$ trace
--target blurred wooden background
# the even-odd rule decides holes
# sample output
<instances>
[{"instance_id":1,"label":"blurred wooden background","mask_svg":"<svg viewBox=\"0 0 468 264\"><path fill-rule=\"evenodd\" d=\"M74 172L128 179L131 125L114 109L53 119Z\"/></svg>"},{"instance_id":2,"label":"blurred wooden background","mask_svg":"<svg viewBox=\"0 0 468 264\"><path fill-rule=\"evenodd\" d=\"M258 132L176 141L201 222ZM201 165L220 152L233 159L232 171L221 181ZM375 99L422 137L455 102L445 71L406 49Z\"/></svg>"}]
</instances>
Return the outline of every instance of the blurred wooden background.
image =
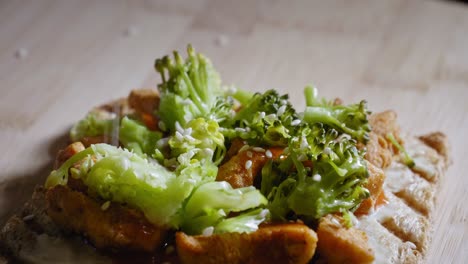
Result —
<instances>
[{"instance_id":1,"label":"blurred wooden background","mask_svg":"<svg viewBox=\"0 0 468 264\"><path fill-rule=\"evenodd\" d=\"M391 0L293 1L218 1L214 0L170 1L60 1L45 0L29 1L3 1L0 6L0 223L29 197L34 184L42 183L51 169L51 161L57 149L63 146L70 125L85 115L90 108L104 102L127 95L131 88L155 87L158 77L153 70L153 60L176 49L184 50L187 43L192 43L196 49L210 57L219 70L225 83L256 91L274 88L289 94L299 110L305 105L301 90L309 83L315 84L322 95L330 98L338 96L349 102L367 99L372 110L396 109L403 129L415 134L439 130L448 134L452 146L453 164L442 183L434 226L435 230L434 242L429 254L428 263L466 263L468 256L468 208L465 202L468 198L467 156L468 108L468 6L456 2Z\"/></svg>"}]
</instances>

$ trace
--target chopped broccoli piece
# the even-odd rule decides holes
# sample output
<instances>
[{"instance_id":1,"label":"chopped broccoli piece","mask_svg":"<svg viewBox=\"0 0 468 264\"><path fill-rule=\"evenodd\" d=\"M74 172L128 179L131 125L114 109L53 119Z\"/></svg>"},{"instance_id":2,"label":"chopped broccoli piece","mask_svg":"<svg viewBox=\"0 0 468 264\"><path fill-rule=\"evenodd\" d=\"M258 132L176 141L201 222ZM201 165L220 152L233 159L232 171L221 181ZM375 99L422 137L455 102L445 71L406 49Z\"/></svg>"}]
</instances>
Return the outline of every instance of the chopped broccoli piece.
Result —
<instances>
[{"instance_id":1,"label":"chopped broccoli piece","mask_svg":"<svg viewBox=\"0 0 468 264\"><path fill-rule=\"evenodd\" d=\"M310 87L306 87L305 92L307 106L305 111L303 114L303 120L310 123L322 123L334 128L343 133L347 134L361 142L367 142L369 139L370 126L367 119L369 112L366 105L366 101L362 101L358 104L346 105L335 105L331 102L323 101L319 102L317 98L317 92L315 88Z\"/></svg>"},{"instance_id":2,"label":"chopped broccoli piece","mask_svg":"<svg viewBox=\"0 0 468 264\"><path fill-rule=\"evenodd\" d=\"M288 156L285 160L268 163L262 172L261 191L269 201L269 208L273 218L287 220L293 215L307 221L315 221L326 214L346 210L355 210L361 201L369 196L369 191L362 186L369 175L363 158L363 154L356 149L354 140L339 136L338 132L333 129L327 130L318 125L311 127L304 127L301 132L302 138L295 137L290 142L288 149Z\"/></svg>"},{"instance_id":3,"label":"chopped broccoli piece","mask_svg":"<svg viewBox=\"0 0 468 264\"><path fill-rule=\"evenodd\" d=\"M91 137L105 135L111 135L114 119L118 118L107 112L96 109L91 111L81 120L74 125L70 131L70 137L72 141L78 141L86 137Z\"/></svg>"},{"instance_id":4,"label":"chopped broccoli piece","mask_svg":"<svg viewBox=\"0 0 468 264\"><path fill-rule=\"evenodd\" d=\"M219 75L213 67L209 59L197 52L189 45L187 49L188 54L188 58L184 61L177 51L174 51L174 61L167 56L155 61L155 70L160 73L162 79L162 83L158 85L161 97L158 112L162 121L171 132L174 132L176 122L183 126L191 120L200 117L211 119L218 122L229 121L232 117L233 112L231 111L233 102L229 100L221 86L221 81Z\"/></svg>"},{"instance_id":5,"label":"chopped broccoli piece","mask_svg":"<svg viewBox=\"0 0 468 264\"><path fill-rule=\"evenodd\" d=\"M129 119L128 117L124 117L121 121L119 133L119 140L124 147L128 149L133 151L138 154L145 154L150 155L154 154L156 147L156 143L162 136L161 132L150 131L147 127L135 120Z\"/></svg>"},{"instance_id":6,"label":"chopped broccoli piece","mask_svg":"<svg viewBox=\"0 0 468 264\"><path fill-rule=\"evenodd\" d=\"M404 163L404 164L410 168L414 167L415 166L415 162L414 161L409 155L403 146L397 141L392 133L388 133L386 137L399 151L399 152L403 154L402 156L401 156Z\"/></svg>"}]
</instances>

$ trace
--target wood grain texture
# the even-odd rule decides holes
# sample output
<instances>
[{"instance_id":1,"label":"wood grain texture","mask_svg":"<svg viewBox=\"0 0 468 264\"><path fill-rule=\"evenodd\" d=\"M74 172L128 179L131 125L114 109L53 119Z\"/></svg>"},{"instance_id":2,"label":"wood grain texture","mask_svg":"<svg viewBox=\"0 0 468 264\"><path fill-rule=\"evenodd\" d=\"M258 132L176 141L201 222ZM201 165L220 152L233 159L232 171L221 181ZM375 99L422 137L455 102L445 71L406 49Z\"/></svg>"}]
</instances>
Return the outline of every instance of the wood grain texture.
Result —
<instances>
[{"instance_id":1,"label":"wood grain texture","mask_svg":"<svg viewBox=\"0 0 468 264\"><path fill-rule=\"evenodd\" d=\"M447 134L452 145L453 163L441 185L434 226L434 240L428 256L428 263L464 263L468 257L468 208L465 204L468 192L466 135L468 127L468 7L458 3L431 1L372 1L368 0L338 1L269 1L265 0L228 2L211 0L181 1L0 1L0 144L2 148L0 163L0 222L30 195L33 184L42 182L51 168L51 160L71 124L80 118L93 106L125 95L134 87L154 87L158 79L153 70L153 60L175 49L183 50L188 42L210 57L221 73L226 84L235 84L245 89L261 91L272 87L289 94L300 110L305 105L301 90L306 84L314 83L325 97L339 96L349 103L366 98L372 110L396 109L402 128L416 135L439 130ZM21 49L28 52L24 58L14 55Z\"/></svg>"}]
</instances>

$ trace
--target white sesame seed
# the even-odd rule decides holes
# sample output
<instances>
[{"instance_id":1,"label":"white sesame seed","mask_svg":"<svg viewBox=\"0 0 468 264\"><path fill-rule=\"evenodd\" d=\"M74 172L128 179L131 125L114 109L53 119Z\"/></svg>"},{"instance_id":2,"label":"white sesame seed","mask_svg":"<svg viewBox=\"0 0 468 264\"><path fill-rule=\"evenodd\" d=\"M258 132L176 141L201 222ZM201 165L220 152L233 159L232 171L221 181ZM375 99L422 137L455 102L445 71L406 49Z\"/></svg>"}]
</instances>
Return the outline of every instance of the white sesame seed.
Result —
<instances>
[{"instance_id":1,"label":"white sesame seed","mask_svg":"<svg viewBox=\"0 0 468 264\"><path fill-rule=\"evenodd\" d=\"M287 104L287 100L282 99L281 101L280 99L280 104L282 105L286 105Z\"/></svg>"},{"instance_id":2,"label":"white sesame seed","mask_svg":"<svg viewBox=\"0 0 468 264\"><path fill-rule=\"evenodd\" d=\"M124 34L124 36L129 37L135 36L139 33L139 29L135 26L129 26L129 27L125 29Z\"/></svg>"},{"instance_id":3,"label":"white sesame seed","mask_svg":"<svg viewBox=\"0 0 468 264\"><path fill-rule=\"evenodd\" d=\"M242 132L240 133L245 132L247 131L243 128L237 127L235 129L236 132Z\"/></svg>"},{"instance_id":4,"label":"white sesame seed","mask_svg":"<svg viewBox=\"0 0 468 264\"><path fill-rule=\"evenodd\" d=\"M184 137L185 136L181 136L183 135L178 131L177 132L176 130L175 135L177 139L177 140L182 141L183 141Z\"/></svg>"},{"instance_id":5,"label":"white sesame seed","mask_svg":"<svg viewBox=\"0 0 468 264\"><path fill-rule=\"evenodd\" d=\"M304 154L302 154L298 156L298 160L302 162L302 161L306 161L307 160L307 156Z\"/></svg>"},{"instance_id":6,"label":"white sesame seed","mask_svg":"<svg viewBox=\"0 0 468 264\"><path fill-rule=\"evenodd\" d=\"M178 121L175 122L175 127L178 132L182 134L184 131L184 130Z\"/></svg>"},{"instance_id":7,"label":"white sesame seed","mask_svg":"<svg viewBox=\"0 0 468 264\"><path fill-rule=\"evenodd\" d=\"M252 150L256 152L265 152L265 149L264 149L260 147L253 147Z\"/></svg>"},{"instance_id":8,"label":"white sesame seed","mask_svg":"<svg viewBox=\"0 0 468 264\"><path fill-rule=\"evenodd\" d=\"M202 235L205 236L211 236L213 234L214 228L215 227L211 226L206 228L202 231Z\"/></svg>"},{"instance_id":9,"label":"white sesame seed","mask_svg":"<svg viewBox=\"0 0 468 264\"><path fill-rule=\"evenodd\" d=\"M291 122L291 126L296 126L300 124L301 122L301 120L300 119L296 119Z\"/></svg>"},{"instance_id":10,"label":"white sesame seed","mask_svg":"<svg viewBox=\"0 0 468 264\"><path fill-rule=\"evenodd\" d=\"M325 147L323 151L324 154L329 155L333 152L332 151L329 147Z\"/></svg>"},{"instance_id":11,"label":"white sesame seed","mask_svg":"<svg viewBox=\"0 0 468 264\"><path fill-rule=\"evenodd\" d=\"M213 150L209 148L205 148L204 150L203 148L204 153L209 156L213 156L214 152Z\"/></svg>"},{"instance_id":12,"label":"white sesame seed","mask_svg":"<svg viewBox=\"0 0 468 264\"><path fill-rule=\"evenodd\" d=\"M282 105L278 110L277 112L277 116L281 116L285 113L286 109L286 105Z\"/></svg>"},{"instance_id":13,"label":"white sesame seed","mask_svg":"<svg viewBox=\"0 0 468 264\"><path fill-rule=\"evenodd\" d=\"M319 182L320 180L321 182L321 175L320 174L316 174L314 175L313 175L312 179L315 181Z\"/></svg>"},{"instance_id":14,"label":"white sesame seed","mask_svg":"<svg viewBox=\"0 0 468 264\"><path fill-rule=\"evenodd\" d=\"M247 160L245 164L245 169L247 169L247 170L251 169L252 165L252 161L251 160Z\"/></svg>"},{"instance_id":15,"label":"white sesame seed","mask_svg":"<svg viewBox=\"0 0 468 264\"><path fill-rule=\"evenodd\" d=\"M247 151L246 154L249 158L252 158L253 157L253 153L251 151Z\"/></svg>"},{"instance_id":16,"label":"white sesame seed","mask_svg":"<svg viewBox=\"0 0 468 264\"><path fill-rule=\"evenodd\" d=\"M267 158L272 158L273 156L271 151L270 150L266 150L265 154Z\"/></svg>"},{"instance_id":17,"label":"white sesame seed","mask_svg":"<svg viewBox=\"0 0 468 264\"><path fill-rule=\"evenodd\" d=\"M261 218L265 218L269 213L269 210L267 209L265 209L261 211L259 215L260 215Z\"/></svg>"},{"instance_id":18,"label":"white sesame seed","mask_svg":"<svg viewBox=\"0 0 468 264\"><path fill-rule=\"evenodd\" d=\"M104 202L101 206L101 210L105 211L109 208L111 203L110 201L108 201Z\"/></svg>"},{"instance_id":19,"label":"white sesame seed","mask_svg":"<svg viewBox=\"0 0 468 264\"><path fill-rule=\"evenodd\" d=\"M259 115L259 116L262 120L266 115L266 113L264 112L260 112Z\"/></svg>"},{"instance_id":20,"label":"white sesame seed","mask_svg":"<svg viewBox=\"0 0 468 264\"><path fill-rule=\"evenodd\" d=\"M157 141L156 145L158 149L160 149L168 145L169 139L170 138L161 138L161 139Z\"/></svg>"},{"instance_id":21,"label":"white sesame seed","mask_svg":"<svg viewBox=\"0 0 468 264\"><path fill-rule=\"evenodd\" d=\"M250 148L250 146L246 144L247 145L242 146L239 150L238 152L242 152Z\"/></svg>"},{"instance_id":22,"label":"white sesame seed","mask_svg":"<svg viewBox=\"0 0 468 264\"><path fill-rule=\"evenodd\" d=\"M307 139L304 137L302 137L300 146L301 150L303 148L305 148L309 146Z\"/></svg>"},{"instance_id":23,"label":"white sesame seed","mask_svg":"<svg viewBox=\"0 0 468 264\"><path fill-rule=\"evenodd\" d=\"M32 220L35 216L32 214L28 214L30 215L27 215L23 217L23 221L27 221Z\"/></svg>"},{"instance_id":24,"label":"white sesame seed","mask_svg":"<svg viewBox=\"0 0 468 264\"><path fill-rule=\"evenodd\" d=\"M233 85L231 85L227 87L226 92L228 95L233 95L237 92L237 88Z\"/></svg>"},{"instance_id":25,"label":"white sesame seed","mask_svg":"<svg viewBox=\"0 0 468 264\"><path fill-rule=\"evenodd\" d=\"M229 37L227 35L221 34L217 36L215 40L216 45L221 46L219 47L223 47L229 44Z\"/></svg>"},{"instance_id":26,"label":"white sesame seed","mask_svg":"<svg viewBox=\"0 0 468 264\"><path fill-rule=\"evenodd\" d=\"M15 56L17 59L21 59L21 60L26 58L29 54L29 53L28 49L24 48L18 48L15 52Z\"/></svg>"},{"instance_id":27,"label":"white sesame seed","mask_svg":"<svg viewBox=\"0 0 468 264\"><path fill-rule=\"evenodd\" d=\"M265 117L267 119L277 119L277 115L275 114L270 114Z\"/></svg>"},{"instance_id":28,"label":"white sesame seed","mask_svg":"<svg viewBox=\"0 0 468 264\"><path fill-rule=\"evenodd\" d=\"M161 120L158 122L158 126L162 131L166 131L166 127L165 123Z\"/></svg>"}]
</instances>

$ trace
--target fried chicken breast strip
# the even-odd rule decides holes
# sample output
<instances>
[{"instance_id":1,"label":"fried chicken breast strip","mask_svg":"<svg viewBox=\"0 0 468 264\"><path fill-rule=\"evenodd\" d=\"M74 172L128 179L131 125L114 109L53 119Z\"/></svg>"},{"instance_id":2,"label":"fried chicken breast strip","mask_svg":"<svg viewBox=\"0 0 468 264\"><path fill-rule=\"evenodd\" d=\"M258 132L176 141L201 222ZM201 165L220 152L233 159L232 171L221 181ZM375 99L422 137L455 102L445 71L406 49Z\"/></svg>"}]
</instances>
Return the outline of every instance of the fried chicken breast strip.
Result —
<instances>
[{"instance_id":1,"label":"fried chicken breast strip","mask_svg":"<svg viewBox=\"0 0 468 264\"><path fill-rule=\"evenodd\" d=\"M208 236L190 236L178 231L176 235L176 247L182 264L203 263L207 264L214 263L236 263L243 264L254 263L259 264L266 263L293 263L295 264L308 263L314 254L317 242L317 236L315 232L302 223L287 223L283 224L265 225L260 227L257 231L250 233L231 233L215 234Z\"/></svg>"}]
</instances>

